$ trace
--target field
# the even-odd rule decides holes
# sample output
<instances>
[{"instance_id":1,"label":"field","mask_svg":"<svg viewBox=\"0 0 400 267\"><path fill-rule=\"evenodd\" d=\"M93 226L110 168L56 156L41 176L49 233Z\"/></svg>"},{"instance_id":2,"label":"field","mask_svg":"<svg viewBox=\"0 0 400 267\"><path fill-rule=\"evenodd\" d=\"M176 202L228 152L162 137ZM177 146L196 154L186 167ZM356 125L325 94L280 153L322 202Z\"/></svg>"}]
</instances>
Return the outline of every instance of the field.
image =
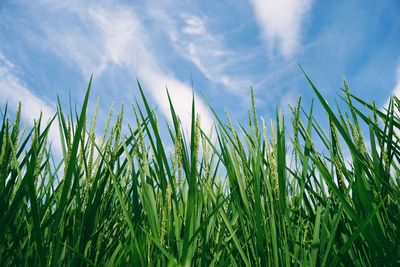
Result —
<instances>
[{"instance_id":1,"label":"field","mask_svg":"<svg viewBox=\"0 0 400 267\"><path fill-rule=\"evenodd\" d=\"M200 120L193 102L191 130L184 131L171 101L172 122L167 132L161 133L156 113L147 101L144 90L138 85L142 103L133 105L136 124L123 126L124 109L114 117L111 110L102 136L95 135L96 115L88 119L87 112L90 84L80 112L67 114L60 104L51 124L59 129L63 154L59 162L49 148L48 123L38 118L33 127L21 128L20 110L9 112L3 106L0 133L0 266L291 266L400 266L400 188L399 99L395 98L383 109L352 95L345 82L341 100L346 106L345 111L329 105L306 75L316 100L310 107L303 107L301 100L292 108L292 116L284 119L278 111L275 119L267 123L257 116L253 93L248 122L241 124L219 116L214 112L216 125L212 134L200 128ZM324 109L328 130L324 131L314 116L314 104ZM166 143L174 144L174 151L168 150Z\"/></svg>"}]
</instances>

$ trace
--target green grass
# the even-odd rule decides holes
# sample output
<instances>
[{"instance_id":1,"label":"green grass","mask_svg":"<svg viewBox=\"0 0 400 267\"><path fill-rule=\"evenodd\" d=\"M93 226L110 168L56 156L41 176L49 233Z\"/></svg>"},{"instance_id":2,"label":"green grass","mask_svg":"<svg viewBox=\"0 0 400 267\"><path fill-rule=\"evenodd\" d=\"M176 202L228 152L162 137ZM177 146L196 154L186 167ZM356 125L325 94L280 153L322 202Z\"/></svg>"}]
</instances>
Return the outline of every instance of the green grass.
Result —
<instances>
[{"instance_id":1,"label":"green grass","mask_svg":"<svg viewBox=\"0 0 400 267\"><path fill-rule=\"evenodd\" d=\"M61 162L55 162L47 138L49 126L38 117L33 127L25 131L20 128L20 108L13 117L3 109L0 133L0 266L248 266L398 266L400 262L400 200L399 169L400 149L398 132L400 127L399 99L393 98L387 109L383 110L352 95L345 82L341 101L346 105L345 110L332 109L306 75L319 104L324 110L329 127L325 132L314 117L313 107L303 107L300 98L297 106L293 106L289 124L278 112L276 118L268 125L258 118L253 99L247 126L239 123L235 128L229 117L225 119L218 117L214 112L216 124L212 137L200 128L200 120L193 101L191 132L183 131L172 101L170 107L172 119L169 132L161 133L155 111L151 108L139 84L141 103L133 105L136 124L122 128L124 109L117 114L115 123L111 123L111 111L102 139L95 136L96 114L89 120L87 113L90 84L80 112L66 114L60 104L51 123L59 126L63 154ZM174 143L174 151L168 151L164 143ZM162 140L166 136L170 136L170 140Z\"/></svg>"}]
</instances>

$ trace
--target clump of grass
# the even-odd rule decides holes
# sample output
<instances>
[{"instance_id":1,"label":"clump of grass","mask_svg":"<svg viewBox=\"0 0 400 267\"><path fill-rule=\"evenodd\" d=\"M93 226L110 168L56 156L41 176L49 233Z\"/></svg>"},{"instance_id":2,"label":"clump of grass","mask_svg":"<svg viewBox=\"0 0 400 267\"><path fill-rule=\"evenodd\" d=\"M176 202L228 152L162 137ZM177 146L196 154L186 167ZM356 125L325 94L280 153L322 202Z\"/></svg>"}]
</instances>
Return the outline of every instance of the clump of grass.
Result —
<instances>
[{"instance_id":1,"label":"clump of grass","mask_svg":"<svg viewBox=\"0 0 400 267\"><path fill-rule=\"evenodd\" d=\"M232 265L237 266L394 266L400 264L400 208L399 164L400 152L398 132L400 127L399 99L393 98L385 111L352 95L346 84L342 99L347 105L347 109L334 112L306 75L317 99L327 114L329 131L325 132L314 117L312 104L308 112L301 106L301 100L292 109L292 133L287 135L284 118L278 113L269 130L264 120L260 129L252 92L252 108L249 112L249 128L239 124L238 131L228 117L227 124L215 113L215 139L200 128L200 117L196 117L195 102L192 106L192 124L189 136L185 134L171 100L170 105L172 120L168 133L176 150L169 155L161 136L156 113L150 106L139 83L142 105L134 105L137 125L128 125L129 132L122 132L123 110L118 113L115 124L110 123L111 111L102 140L98 141L94 133L96 114L88 126L87 109L91 83L88 88L80 114L65 114L60 104L52 121L44 125L40 117L27 133L20 129L20 107L12 121L6 110L3 114L0 135L0 266L151 266L187 266L191 265L208 266ZM55 164L47 139L50 125L58 122L63 153L62 161ZM366 136L361 130L361 126L368 129ZM323 147L315 145L318 140L322 141ZM291 164L287 163L288 154L292 160Z\"/></svg>"}]
</instances>

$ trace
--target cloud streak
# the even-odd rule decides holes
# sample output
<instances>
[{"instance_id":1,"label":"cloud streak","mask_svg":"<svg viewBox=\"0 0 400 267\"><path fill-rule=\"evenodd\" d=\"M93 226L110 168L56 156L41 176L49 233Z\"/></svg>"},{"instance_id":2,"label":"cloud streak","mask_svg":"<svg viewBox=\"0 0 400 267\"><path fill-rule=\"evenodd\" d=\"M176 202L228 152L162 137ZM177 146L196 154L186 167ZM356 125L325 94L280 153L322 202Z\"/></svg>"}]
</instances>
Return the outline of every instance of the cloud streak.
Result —
<instances>
[{"instance_id":1,"label":"cloud streak","mask_svg":"<svg viewBox=\"0 0 400 267\"><path fill-rule=\"evenodd\" d=\"M388 97L384 106L386 109L389 105L390 97L395 96L399 98L400 98L400 64L399 64L396 71L396 78L395 85L392 91L391 90L391 95Z\"/></svg>"},{"instance_id":2,"label":"cloud streak","mask_svg":"<svg viewBox=\"0 0 400 267\"><path fill-rule=\"evenodd\" d=\"M243 63L256 56L253 50L239 51L231 48L227 42L226 37L229 31L221 32L221 30L214 29L213 26L216 22L215 18L211 18L201 12L194 12L196 4L192 3L185 3L178 7L179 12L178 16L170 15L176 12L177 7L171 3L165 2L155 2L149 2L146 7L149 15L156 25L163 25L159 29L168 36L171 44L175 51L179 56L193 64L196 68L208 81L222 89L234 94L241 95L244 89L248 89L252 83L252 75L243 73Z\"/></svg>"},{"instance_id":3,"label":"cloud streak","mask_svg":"<svg viewBox=\"0 0 400 267\"><path fill-rule=\"evenodd\" d=\"M22 106L21 111L21 118L32 126L34 122L34 119L38 119L41 114L44 122L49 121L56 113L54 105L48 103L36 95L22 83L16 73L16 68L5 56L0 53L0 86L1 90L0 99L2 103L6 102L12 109L16 110L20 101ZM49 131L49 138L52 143L52 147L54 148L57 155L61 155L62 152L61 147L61 143L59 135L59 131L57 123L53 123Z\"/></svg>"},{"instance_id":4,"label":"cloud streak","mask_svg":"<svg viewBox=\"0 0 400 267\"><path fill-rule=\"evenodd\" d=\"M247 51L247 55L239 54L224 44L224 40L221 34L217 35L208 29L207 21L207 17L190 15L185 15L183 18L183 23L178 23L174 29L169 29L169 32L173 32L176 36L172 39L177 51L185 58L193 63L202 74L210 81L224 86L228 90L233 93L237 93L241 90L248 88L251 84L250 80L242 74L235 74L235 69L241 65L240 61L245 61L251 53Z\"/></svg>"},{"instance_id":5,"label":"cloud streak","mask_svg":"<svg viewBox=\"0 0 400 267\"><path fill-rule=\"evenodd\" d=\"M400 97L400 64L397 68L396 75L397 73L396 78L396 84L393 90L393 93L392 94L398 97Z\"/></svg>"},{"instance_id":6,"label":"cloud streak","mask_svg":"<svg viewBox=\"0 0 400 267\"><path fill-rule=\"evenodd\" d=\"M269 54L277 50L283 57L288 58L292 57L296 52L300 45L304 23L312 5L312 0L282 0L278 1L272 0L250 0L259 25L261 29L261 35L268 47Z\"/></svg>"},{"instance_id":7,"label":"cloud streak","mask_svg":"<svg viewBox=\"0 0 400 267\"><path fill-rule=\"evenodd\" d=\"M134 8L120 4L110 5L96 2L89 5L85 2L78 2L74 4L54 6L45 1L41 9L46 9L52 20L57 17L60 21L70 21L72 16L75 20L74 24L62 23L58 25L48 24L42 26L46 38L42 40L53 52L65 60L78 66L85 77L94 72L96 76L112 71L113 66L121 66L128 70L132 79L138 76L144 87L151 95L163 113L169 118L170 113L168 100L165 88L168 87L172 100L184 126L190 130L191 116L190 117L191 107L192 90L190 86L174 77L174 75L163 70L159 62L154 56L153 45L146 29L138 17ZM202 125L205 129L209 129L214 121L208 108L197 95L193 94L196 100L197 110L202 115Z\"/></svg>"}]
</instances>

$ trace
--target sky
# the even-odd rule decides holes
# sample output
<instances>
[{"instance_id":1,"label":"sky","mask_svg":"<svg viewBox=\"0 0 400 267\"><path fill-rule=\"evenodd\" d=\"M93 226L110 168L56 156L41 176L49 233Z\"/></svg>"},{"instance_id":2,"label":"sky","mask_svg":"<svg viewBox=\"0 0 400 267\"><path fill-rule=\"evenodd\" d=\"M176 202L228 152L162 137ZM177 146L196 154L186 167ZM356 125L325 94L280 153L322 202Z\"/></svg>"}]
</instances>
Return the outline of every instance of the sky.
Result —
<instances>
[{"instance_id":1,"label":"sky","mask_svg":"<svg viewBox=\"0 0 400 267\"><path fill-rule=\"evenodd\" d=\"M99 122L103 124L112 102L116 108L124 103L128 108L139 95L136 81L139 81L150 101L166 119L170 119L166 88L184 125L189 125L191 100L194 95L203 127L208 128L213 124L213 116L208 107L209 102L222 117L226 109L235 120L245 121L250 103L250 87L254 88L258 114L267 119L274 117L276 108L282 109L284 114L289 115L288 104L295 104L300 95L307 106L314 96L299 67L300 63L329 103L339 96L344 76L354 94L383 106L391 94L400 95L400 0L357 0L335 1L300 0L250 0L222 1L156 0L151 1L65 0L0 0L0 105L3 109L6 102L12 110L22 101L22 118L29 124L42 112L46 119L55 113L58 95L66 108L71 103L81 104L91 75L94 77L89 110L93 110L99 98ZM134 124L134 117L128 112L128 122ZM56 140L57 131L53 130L50 134Z\"/></svg>"}]
</instances>

